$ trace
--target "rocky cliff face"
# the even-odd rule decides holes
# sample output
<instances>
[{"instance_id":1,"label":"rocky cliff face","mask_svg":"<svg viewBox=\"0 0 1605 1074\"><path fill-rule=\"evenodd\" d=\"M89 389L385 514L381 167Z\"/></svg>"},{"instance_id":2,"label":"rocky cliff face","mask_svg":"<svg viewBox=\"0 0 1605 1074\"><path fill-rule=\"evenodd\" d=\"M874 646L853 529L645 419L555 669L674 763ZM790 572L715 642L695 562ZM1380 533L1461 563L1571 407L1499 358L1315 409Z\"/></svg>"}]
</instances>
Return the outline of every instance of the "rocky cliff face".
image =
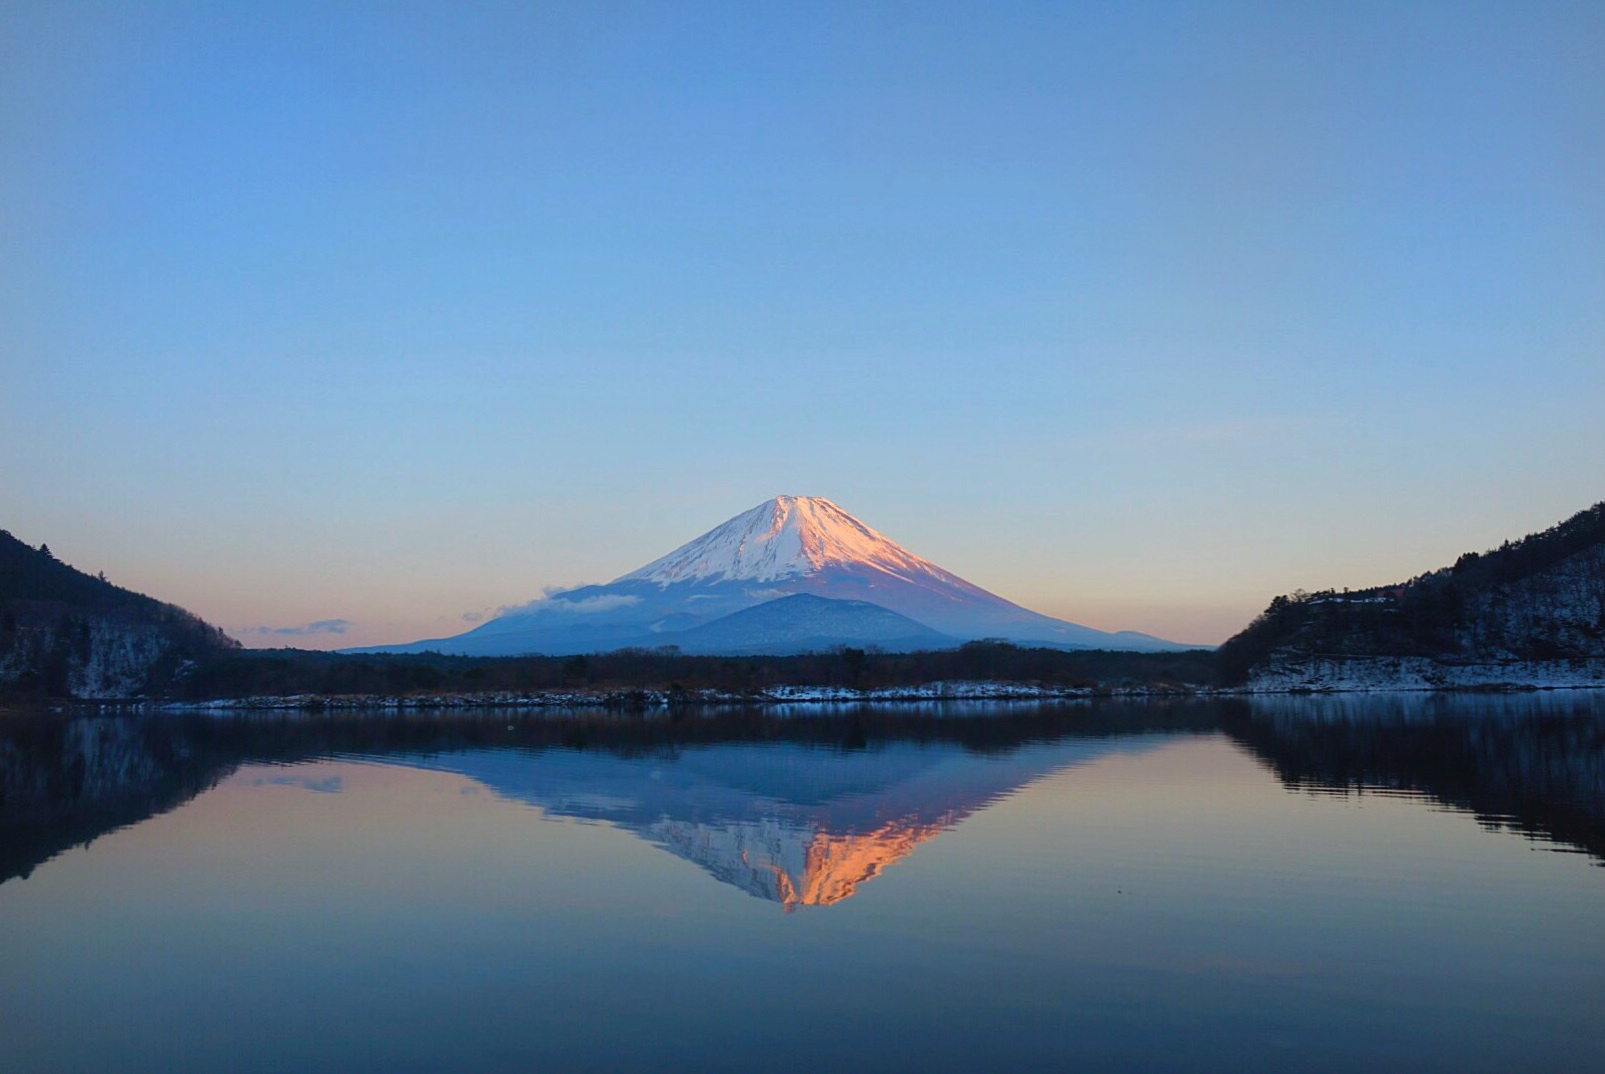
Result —
<instances>
[{"instance_id":1,"label":"rocky cliff face","mask_svg":"<svg viewBox=\"0 0 1605 1074\"><path fill-rule=\"evenodd\" d=\"M0 681L18 692L82 698L126 698L140 696L183 670L187 659L177 651L175 640L159 623L145 622L121 609L85 609L57 603L12 604L0 613L6 620L0 627Z\"/></svg>"}]
</instances>

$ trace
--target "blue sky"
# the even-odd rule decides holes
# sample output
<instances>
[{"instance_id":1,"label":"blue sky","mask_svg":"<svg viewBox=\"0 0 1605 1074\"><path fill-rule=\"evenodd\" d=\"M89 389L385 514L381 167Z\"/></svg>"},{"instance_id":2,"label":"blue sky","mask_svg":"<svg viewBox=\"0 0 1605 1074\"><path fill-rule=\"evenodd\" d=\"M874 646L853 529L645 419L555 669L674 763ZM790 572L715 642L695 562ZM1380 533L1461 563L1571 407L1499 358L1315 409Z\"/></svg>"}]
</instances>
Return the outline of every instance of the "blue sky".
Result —
<instances>
[{"instance_id":1,"label":"blue sky","mask_svg":"<svg viewBox=\"0 0 1605 1074\"><path fill-rule=\"evenodd\" d=\"M551 585L612 579L775 493L825 495L925 557L1025 605L1094 626L1217 642L1281 591L1394 581L1557 520L1605 496L1605 5L1581 4L273 4L11 4L0 18L0 525L78 565L183 604L256 644L352 645L439 635Z\"/></svg>"}]
</instances>

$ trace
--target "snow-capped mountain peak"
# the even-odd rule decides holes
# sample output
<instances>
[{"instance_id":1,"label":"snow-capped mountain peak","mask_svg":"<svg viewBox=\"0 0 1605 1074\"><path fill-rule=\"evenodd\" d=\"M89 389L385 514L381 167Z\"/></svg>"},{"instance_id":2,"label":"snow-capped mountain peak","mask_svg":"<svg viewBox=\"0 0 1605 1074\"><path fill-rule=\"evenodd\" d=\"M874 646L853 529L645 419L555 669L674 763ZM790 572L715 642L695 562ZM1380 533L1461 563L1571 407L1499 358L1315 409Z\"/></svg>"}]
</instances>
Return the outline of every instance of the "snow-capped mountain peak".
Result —
<instances>
[{"instance_id":1,"label":"snow-capped mountain peak","mask_svg":"<svg viewBox=\"0 0 1605 1074\"><path fill-rule=\"evenodd\" d=\"M778 496L737 516L646 566L614 581L647 581L662 585L689 582L740 581L767 582L811 574L827 566L838 565L873 568L906 579L921 575L945 580L951 576L872 529L829 500L821 497Z\"/></svg>"},{"instance_id":2,"label":"snow-capped mountain peak","mask_svg":"<svg viewBox=\"0 0 1605 1074\"><path fill-rule=\"evenodd\" d=\"M437 651L487 655L600 652L623 647L686 646L686 651L783 652L800 645L816 650L832 645L936 646L985 637L1076 648L1173 649L1175 644L1135 633L1110 634L1031 611L952 574L895 543L822 497L779 496L748 510L660 558L605 585L579 586L511 610L453 639L426 639L386 651Z\"/></svg>"}]
</instances>

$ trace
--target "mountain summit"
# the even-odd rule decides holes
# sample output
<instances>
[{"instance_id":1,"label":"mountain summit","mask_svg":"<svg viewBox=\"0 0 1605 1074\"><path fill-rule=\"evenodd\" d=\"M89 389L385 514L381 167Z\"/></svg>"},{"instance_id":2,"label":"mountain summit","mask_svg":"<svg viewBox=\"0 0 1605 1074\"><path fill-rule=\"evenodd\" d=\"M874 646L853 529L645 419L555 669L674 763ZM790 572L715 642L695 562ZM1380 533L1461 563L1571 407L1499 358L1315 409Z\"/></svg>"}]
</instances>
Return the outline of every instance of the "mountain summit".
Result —
<instances>
[{"instance_id":1,"label":"mountain summit","mask_svg":"<svg viewBox=\"0 0 1605 1074\"><path fill-rule=\"evenodd\" d=\"M558 654L675 645L688 652L792 652L838 644L877 645L888 649L937 648L983 637L1074 649L1095 648L1139 650L1179 649L1184 647L1136 632L1107 633L1036 613L995 595L910 552L823 497L779 496L740 514L660 558L605 585L582 586L522 606L460 636L357 651L436 652L472 655ZM833 608L814 602L782 600L802 594L841 604ZM747 616L719 622L760 605L769 606L762 617Z\"/></svg>"},{"instance_id":2,"label":"mountain summit","mask_svg":"<svg viewBox=\"0 0 1605 1074\"><path fill-rule=\"evenodd\" d=\"M683 582L730 581L770 582L816 572L830 566L870 567L904 579L923 574L948 584L958 579L884 537L830 501L819 497L779 496L737 516L665 556L614 581L621 582L641 580L666 585Z\"/></svg>"}]
</instances>

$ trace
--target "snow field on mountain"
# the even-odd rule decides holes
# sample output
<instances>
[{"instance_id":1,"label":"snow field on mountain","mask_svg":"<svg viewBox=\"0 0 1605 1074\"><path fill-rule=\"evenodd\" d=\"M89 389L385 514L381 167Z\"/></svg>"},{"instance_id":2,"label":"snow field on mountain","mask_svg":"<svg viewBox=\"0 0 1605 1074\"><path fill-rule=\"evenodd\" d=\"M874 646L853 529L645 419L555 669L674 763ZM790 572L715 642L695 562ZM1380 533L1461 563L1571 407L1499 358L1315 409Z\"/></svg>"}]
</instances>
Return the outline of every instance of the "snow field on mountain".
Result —
<instances>
[{"instance_id":1,"label":"snow field on mountain","mask_svg":"<svg viewBox=\"0 0 1605 1074\"><path fill-rule=\"evenodd\" d=\"M813 572L830 565L869 566L908 580L921 575L949 583L958 580L947 572L898 545L822 497L779 496L743 513L642 568L618 578L615 582L642 580L664 585L690 581L773 581Z\"/></svg>"}]
</instances>

